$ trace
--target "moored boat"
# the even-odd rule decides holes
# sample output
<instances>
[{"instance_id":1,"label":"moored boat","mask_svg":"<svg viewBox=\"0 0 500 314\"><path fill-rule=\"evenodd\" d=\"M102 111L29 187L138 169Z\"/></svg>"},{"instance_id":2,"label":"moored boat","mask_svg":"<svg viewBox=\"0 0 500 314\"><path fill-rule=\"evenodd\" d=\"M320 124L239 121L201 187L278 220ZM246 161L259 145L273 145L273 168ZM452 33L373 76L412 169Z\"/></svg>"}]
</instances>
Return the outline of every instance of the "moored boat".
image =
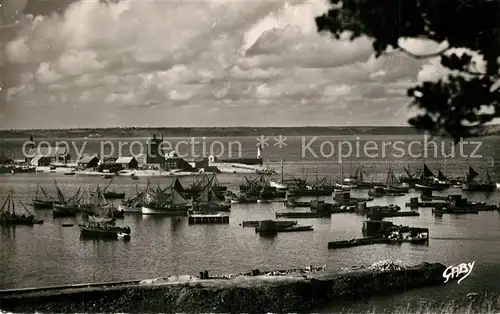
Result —
<instances>
[{"instance_id":1,"label":"moored boat","mask_svg":"<svg viewBox=\"0 0 500 314\"><path fill-rule=\"evenodd\" d=\"M386 178L385 185L382 189L389 194L396 194L403 193L403 195L409 191L409 187L401 184L390 167L389 168Z\"/></svg>"},{"instance_id":2,"label":"moored boat","mask_svg":"<svg viewBox=\"0 0 500 314\"><path fill-rule=\"evenodd\" d=\"M53 218L75 217L79 213L81 209L78 205L78 200L80 196L81 187L79 187L75 194L67 200L58 186L56 182L55 184L58 198L58 202L53 204Z\"/></svg>"},{"instance_id":3,"label":"moored boat","mask_svg":"<svg viewBox=\"0 0 500 314\"><path fill-rule=\"evenodd\" d=\"M141 210L143 215L155 215L178 216L187 216L190 206L185 198L176 189L173 184L170 188L170 194L166 195L164 191L160 188L157 189L155 193L151 202L142 206Z\"/></svg>"},{"instance_id":4,"label":"moored boat","mask_svg":"<svg viewBox=\"0 0 500 314\"><path fill-rule=\"evenodd\" d=\"M198 212L193 211L189 213L188 218L188 224L228 224L229 222L229 216L221 213L199 212Z\"/></svg>"},{"instance_id":5,"label":"moored boat","mask_svg":"<svg viewBox=\"0 0 500 314\"><path fill-rule=\"evenodd\" d=\"M196 198L192 203L192 207L194 211L207 211L214 212L220 211L229 212L231 208L231 204L226 202L225 197L216 189L215 180L215 173L210 181L204 189L199 197Z\"/></svg>"},{"instance_id":6,"label":"moored boat","mask_svg":"<svg viewBox=\"0 0 500 314\"><path fill-rule=\"evenodd\" d=\"M38 220L14 194L11 188L9 194L0 209L0 225L10 226L13 225L29 225L42 224L44 220ZM16 213L15 208L15 201L17 201L23 208L27 214L20 214Z\"/></svg>"},{"instance_id":7,"label":"moored boat","mask_svg":"<svg viewBox=\"0 0 500 314\"><path fill-rule=\"evenodd\" d=\"M272 235L283 232L291 232L310 231L314 230L312 226L303 226L293 225L279 224L272 220L265 220L259 222L259 226L255 228L255 232L261 234L268 234Z\"/></svg>"},{"instance_id":8,"label":"moored boat","mask_svg":"<svg viewBox=\"0 0 500 314\"><path fill-rule=\"evenodd\" d=\"M125 227L115 226L115 221L113 215L113 209L107 202L102 191L98 187L96 192L93 194L92 205L92 210L88 211L83 217L84 219L84 223L79 225L80 229L81 238L100 239L117 239L121 238L130 239L131 228L127 226Z\"/></svg>"},{"instance_id":9,"label":"moored boat","mask_svg":"<svg viewBox=\"0 0 500 314\"><path fill-rule=\"evenodd\" d=\"M482 182L479 182L475 180L479 174L470 166L469 165L469 170L464 183L462 183L462 190L465 191L476 191L491 192L495 190L496 190L497 186L491 179L488 171L486 171L486 181Z\"/></svg>"},{"instance_id":10,"label":"moored boat","mask_svg":"<svg viewBox=\"0 0 500 314\"><path fill-rule=\"evenodd\" d=\"M52 209L55 202L55 200L50 196L48 194L39 184L37 184L36 197L32 200L32 204L35 209ZM42 194L43 196L41 199L39 196L39 190Z\"/></svg>"},{"instance_id":11,"label":"moored boat","mask_svg":"<svg viewBox=\"0 0 500 314\"><path fill-rule=\"evenodd\" d=\"M79 225L81 237L83 238L98 239L117 239L121 238L128 239L130 238L131 231L130 227L122 227L112 226L107 224L97 223L92 224L81 224Z\"/></svg>"}]
</instances>

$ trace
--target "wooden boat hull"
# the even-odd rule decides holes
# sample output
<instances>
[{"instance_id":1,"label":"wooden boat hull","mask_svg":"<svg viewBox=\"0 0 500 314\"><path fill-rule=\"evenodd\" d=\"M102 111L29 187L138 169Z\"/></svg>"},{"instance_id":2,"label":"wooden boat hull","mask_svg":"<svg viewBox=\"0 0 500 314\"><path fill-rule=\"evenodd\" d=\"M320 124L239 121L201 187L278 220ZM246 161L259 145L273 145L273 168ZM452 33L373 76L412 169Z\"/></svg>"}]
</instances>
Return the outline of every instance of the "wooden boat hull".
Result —
<instances>
[{"instance_id":1,"label":"wooden boat hull","mask_svg":"<svg viewBox=\"0 0 500 314\"><path fill-rule=\"evenodd\" d=\"M126 227L96 227L90 226L80 225L81 238L98 239L117 239L120 237L129 238L131 233L130 228Z\"/></svg>"},{"instance_id":2,"label":"wooden boat hull","mask_svg":"<svg viewBox=\"0 0 500 314\"><path fill-rule=\"evenodd\" d=\"M465 183L463 184L462 185L462 190L465 191L487 192L491 192L496 190L496 184L469 184Z\"/></svg>"},{"instance_id":3,"label":"wooden boat hull","mask_svg":"<svg viewBox=\"0 0 500 314\"><path fill-rule=\"evenodd\" d=\"M299 222L295 220L293 221L274 221L274 224L281 227L289 227L296 226L298 223ZM243 221L242 224L243 227L259 227L261 221Z\"/></svg>"},{"instance_id":4,"label":"wooden boat hull","mask_svg":"<svg viewBox=\"0 0 500 314\"><path fill-rule=\"evenodd\" d=\"M118 206L118 210L121 211L123 211L125 213L142 213L142 206L140 205L133 206L125 204L119 204Z\"/></svg>"},{"instance_id":5,"label":"wooden boat hull","mask_svg":"<svg viewBox=\"0 0 500 314\"><path fill-rule=\"evenodd\" d=\"M275 216L277 217L275 218L329 218L331 217L331 213L326 211L323 212L319 212L311 211L309 212L276 212Z\"/></svg>"},{"instance_id":6,"label":"wooden boat hull","mask_svg":"<svg viewBox=\"0 0 500 314\"><path fill-rule=\"evenodd\" d=\"M188 224L192 225L193 224L229 224L229 216L220 215L214 214L216 215L206 214L193 214L188 216Z\"/></svg>"},{"instance_id":7,"label":"wooden boat hull","mask_svg":"<svg viewBox=\"0 0 500 314\"><path fill-rule=\"evenodd\" d=\"M365 245L382 244L400 244L404 243L415 244L425 244L429 242L429 238L422 238L400 239L391 239L384 237L374 236L376 237L371 237L341 241L333 241L328 243L328 249L334 249L347 248Z\"/></svg>"},{"instance_id":8,"label":"wooden boat hull","mask_svg":"<svg viewBox=\"0 0 500 314\"><path fill-rule=\"evenodd\" d=\"M77 216L77 214L80 210L79 208L75 206L55 205L53 207L53 217L56 218L75 217Z\"/></svg>"},{"instance_id":9,"label":"wooden boat hull","mask_svg":"<svg viewBox=\"0 0 500 314\"><path fill-rule=\"evenodd\" d=\"M231 206L230 204L217 204L210 203L206 204L198 204L196 209L198 210L205 211L213 211L230 212Z\"/></svg>"},{"instance_id":10,"label":"wooden boat hull","mask_svg":"<svg viewBox=\"0 0 500 314\"><path fill-rule=\"evenodd\" d=\"M275 225L275 228L267 229L269 228L257 227L255 228L255 232L261 234L272 234L290 232L295 232L312 231L314 230L312 226L291 226L287 227L278 225Z\"/></svg>"},{"instance_id":11,"label":"wooden boat hull","mask_svg":"<svg viewBox=\"0 0 500 314\"><path fill-rule=\"evenodd\" d=\"M52 201L34 200L33 200L32 204L34 208L39 209L52 209L54 204Z\"/></svg>"},{"instance_id":12,"label":"wooden boat hull","mask_svg":"<svg viewBox=\"0 0 500 314\"><path fill-rule=\"evenodd\" d=\"M309 207L311 206L311 202L295 202L285 201L284 203L285 207L293 208L300 207Z\"/></svg>"},{"instance_id":13,"label":"wooden boat hull","mask_svg":"<svg viewBox=\"0 0 500 314\"><path fill-rule=\"evenodd\" d=\"M445 187L438 185L430 185L418 183L414 185L415 189L424 190L433 190L437 191L445 189Z\"/></svg>"},{"instance_id":14,"label":"wooden boat hull","mask_svg":"<svg viewBox=\"0 0 500 314\"><path fill-rule=\"evenodd\" d=\"M36 224L43 224L44 221L35 219L33 216L28 216L26 217L18 217L14 218L10 217L0 217L0 225L8 226L21 225L28 226L32 226Z\"/></svg>"},{"instance_id":15,"label":"wooden boat hull","mask_svg":"<svg viewBox=\"0 0 500 314\"><path fill-rule=\"evenodd\" d=\"M125 198L125 193L108 192L105 192L104 195L106 198L107 199L121 199Z\"/></svg>"},{"instance_id":16,"label":"wooden boat hull","mask_svg":"<svg viewBox=\"0 0 500 314\"><path fill-rule=\"evenodd\" d=\"M175 216L187 216L188 214L189 207L181 208L156 208L152 207L142 206L141 211L143 215L154 215Z\"/></svg>"},{"instance_id":17,"label":"wooden boat hull","mask_svg":"<svg viewBox=\"0 0 500 314\"><path fill-rule=\"evenodd\" d=\"M299 197L307 197L326 196L330 196L333 191L333 189L330 189L326 190L291 190L289 193L292 195Z\"/></svg>"},{"instance_id":18,"label":"wooden boat hull","mask_svg":"<svg viewBox=\"0 0 500 314\"><path fill-rule=\"evenodd\" d=\"M252 198L248 198L248 199L243 198L241 199L231 199L230 203L231 202L233 204L253 204L257 203L257 199Z\"/></svg>"},{"instance_id":19,"label":"wooden boat hull","mask_svg":"<svg viewBox=\"0 0 500 314\"><path fill-rule=\"evenodd\" d=\"M409 187L405 187L402 186L398 187L385 187L384 190L385 192L390 193L404 193L402 194L409 192Z\"/></svg>"},{"instance_id":20,"label":"wooden boat hull","mask_svg":"<svg viewBox=\"0 0 500 314\"><path fill-rule=\"evenodd\" d=\"M455 208L433 208L432 212L436 214L479 214L479 210L475 209Z\"/></svg>"}]
</instances>

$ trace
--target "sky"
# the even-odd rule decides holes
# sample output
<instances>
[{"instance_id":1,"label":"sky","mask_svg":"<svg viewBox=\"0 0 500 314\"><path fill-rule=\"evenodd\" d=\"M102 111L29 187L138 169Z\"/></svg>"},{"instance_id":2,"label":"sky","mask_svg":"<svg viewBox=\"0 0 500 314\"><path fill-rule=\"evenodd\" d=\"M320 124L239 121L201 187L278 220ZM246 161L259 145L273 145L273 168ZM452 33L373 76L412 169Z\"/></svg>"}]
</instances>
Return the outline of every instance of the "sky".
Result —
<instances>
[{"instance_id":1,"label":"sky","mask_svg":"<svg viewBox=\"0 0 500 314\"><path fill-rule=\"evenodd\" d=\"M416 112L408 109L407 88L420 81L439 76L442 70L436 60L416 60L393 50L379 59L374 58L370 38L361 38L353 41L332 39L330 35L317 33L314 17L326 13L329 7L326 1L272 0L184 0L180 1L140 0L106 3L90 0L68 2L64 0L3 0L2 5L2 36L0 129L9 129L135 126L314 126L407 125L407 119ZM413 53L431 53L440 50L439 44L421 40L404 40L401 44Z\"/></svg>"}]
</instances>

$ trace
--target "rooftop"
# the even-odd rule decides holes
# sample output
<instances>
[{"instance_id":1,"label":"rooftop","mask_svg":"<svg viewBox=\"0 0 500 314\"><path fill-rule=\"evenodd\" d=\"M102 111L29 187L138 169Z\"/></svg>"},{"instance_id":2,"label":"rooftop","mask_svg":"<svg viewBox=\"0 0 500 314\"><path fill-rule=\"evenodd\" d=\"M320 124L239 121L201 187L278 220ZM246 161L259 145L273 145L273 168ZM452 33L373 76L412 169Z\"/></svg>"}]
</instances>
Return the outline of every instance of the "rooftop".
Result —
<instances>
[{"instance_id":1,"label":"rooftop","mask_svg":"<svg viewBox=\"0 0 500 314\"><path fill-rule=\"evenodd\" d=\"M114 162L117 164L127 164L131 162L131 161L135 159L134 157L120 157Z\"/></svg>"}]
</instances>

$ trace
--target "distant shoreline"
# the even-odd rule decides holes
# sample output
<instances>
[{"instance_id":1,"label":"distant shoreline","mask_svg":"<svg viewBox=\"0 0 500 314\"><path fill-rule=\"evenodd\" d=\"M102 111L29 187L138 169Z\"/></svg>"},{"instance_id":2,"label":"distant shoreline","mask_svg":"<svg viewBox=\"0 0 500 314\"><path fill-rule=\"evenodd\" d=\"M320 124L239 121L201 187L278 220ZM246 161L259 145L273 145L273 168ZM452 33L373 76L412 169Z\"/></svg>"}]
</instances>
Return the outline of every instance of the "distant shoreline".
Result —
<instances>
[{"instance_id":1,"label":"distant shoreline","mask_svg":"<svg viewBox=\"0 0 500 314\"><path fill-rule=\"evenodd\" d=\"M13 139L18 138L29 138L31 135L37 138L55 138L59 137L68 138L83 138L88 137L93 138L134 137L148 137L153 135L169 137L225 137L258 136L262 135L269 136L275 136L279 135L292 136L365 135L423 135L424 132L409 126L360 126L346 127L332 126L328 127L322 126L310 126L306 127L169 127L162 128L158 127L90 128L70 129L42 129L8 130L0 130L0 138L4 139L9 138ZM500 125L490 125L484 127L483 135L495 135L500 134Z\"/></svg>"},{"instance_id":2,"label":"distant shoreline","mask_svg":"<svg viewBox=\"0 0 500 314\"><path fill-rule=\"evenodd\" d=\"M42 129L20 130L0 130L0 138L27 138L31 135L38 138L50 138L54 137L75 138L93 137L94 138L133 137L148 137L153 135L169 137L224 137L257 136L263 135L270 136L278 135L293 136L336 135L416 135L424 133L411 127L372 127L368 126L356 127L318 127L313 126L309 127L169 127L138 127L116 128L92 128L70 129Z\"/></svg>"}]
</instances>

